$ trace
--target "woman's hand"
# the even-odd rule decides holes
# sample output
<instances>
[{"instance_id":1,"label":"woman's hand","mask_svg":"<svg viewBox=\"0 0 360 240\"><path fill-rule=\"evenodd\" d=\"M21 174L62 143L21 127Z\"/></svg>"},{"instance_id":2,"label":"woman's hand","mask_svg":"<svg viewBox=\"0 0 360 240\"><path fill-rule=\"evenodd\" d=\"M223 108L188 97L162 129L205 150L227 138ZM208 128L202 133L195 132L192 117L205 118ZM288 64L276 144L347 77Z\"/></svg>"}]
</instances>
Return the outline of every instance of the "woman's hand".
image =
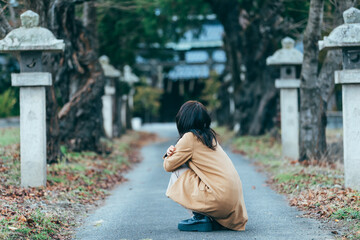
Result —
<instances>
[{"instance_id":1,"label":"woman's hand","mask_svg":"<svg viewBox=\"0 0 360 240\"><path fill-rule=\"evenodd\" d=\"M176 149L172 144L167 150L167 157L169 157L173 155L175 153Z\"/></svg>"}]
</instances>

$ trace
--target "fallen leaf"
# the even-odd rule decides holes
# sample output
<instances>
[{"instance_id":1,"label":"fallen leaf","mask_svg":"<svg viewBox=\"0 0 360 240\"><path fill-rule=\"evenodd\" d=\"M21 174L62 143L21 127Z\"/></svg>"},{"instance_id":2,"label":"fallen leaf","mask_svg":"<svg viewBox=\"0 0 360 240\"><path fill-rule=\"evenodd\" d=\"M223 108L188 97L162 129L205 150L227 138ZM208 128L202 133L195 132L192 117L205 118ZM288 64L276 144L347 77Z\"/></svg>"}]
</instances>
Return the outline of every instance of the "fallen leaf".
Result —
<instances>
[{"instance_id":1,"label":"fallen leaf","mask_svg":"<svg viewBox=\"0 0 360 240\"><path fill-rule=\"evenodd\" d=\"M25 216L21 215L18 220L18 221L22 222L26 222L27 220Z\"/></svg>"},{"instance_id":2,"label":"fallen leaf","mask_svg":"<svg viewBox=\"0 0 360 240\"><path fill-rule=\"evenodd\" d=\"M104 221L105 220L101 220L94 222L93 226L94 225L96 227L101 226Z\"/></svg>"}]
</instances>

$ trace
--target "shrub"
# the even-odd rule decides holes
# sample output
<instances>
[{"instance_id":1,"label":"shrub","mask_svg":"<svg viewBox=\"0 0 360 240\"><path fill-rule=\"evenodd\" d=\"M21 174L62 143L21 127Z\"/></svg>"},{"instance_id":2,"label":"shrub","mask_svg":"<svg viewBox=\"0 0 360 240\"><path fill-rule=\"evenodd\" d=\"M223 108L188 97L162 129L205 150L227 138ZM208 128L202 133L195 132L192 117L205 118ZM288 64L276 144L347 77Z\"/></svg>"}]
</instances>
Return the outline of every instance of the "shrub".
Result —
<instances>
[{"instance_id":1,"label":"shrub","mask_svg":"<svg viewBox=\"0 0 360 240\"><path fill-rule=\"evenodd\" d=\"M0 117L6 117L10 116L17 101L14 93L12 89L9 88L9 89L4 92L4 93L0 95Z\"/></svg>"}]
</instances>

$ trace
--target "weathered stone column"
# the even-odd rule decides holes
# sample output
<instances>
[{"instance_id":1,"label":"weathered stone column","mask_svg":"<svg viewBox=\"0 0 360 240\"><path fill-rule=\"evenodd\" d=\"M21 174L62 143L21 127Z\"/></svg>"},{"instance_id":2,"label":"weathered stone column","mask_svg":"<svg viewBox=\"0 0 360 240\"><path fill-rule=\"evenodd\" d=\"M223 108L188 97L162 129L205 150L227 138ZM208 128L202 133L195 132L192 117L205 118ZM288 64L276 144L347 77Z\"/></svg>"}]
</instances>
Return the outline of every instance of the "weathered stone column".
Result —
<instances>
[{"instance_id":1,"label":"weathered stone column","mask_svg":"<svg viewBox=\"0 0 360 240\"><path fill-rule=\"evenodd\" d=\"M120 71L115 69L112 65L109 64L109 58L106 56L101 56L99 60L103 70L106 81L104 89L104 97L103 95L102 100L103 106L102 111L104 123L103 122L104 126L105 133L108 138L112 138L113 137L113 133L114 105L114 98L116 91L114 85L116 80L119 79L120 75Z\"/></svg>"},{"instance_id":2,"label":"weathered stone column","mask_svg":"<svg viewBox=\"0 0 360 240\"><path fill-rule=\"evenodd\" d=\"M104 124L103 122L105 133L108 138L112 138L113 136L113 104L115 92L115 88L111 86L106 86L105 84L104 91L104 96L102 96L102 100L103 106L102 110L103 118Z\"/></svg>"},{"instance_id":3,"label":"weathered stone column","mask_svg":"<svg viewBox=\"0 0 360 240\"><path fill-rule=\"evenodd\" d=\"M294 48L294 40L288 37L287 37L282 40L282 49L278 50L271 56L267 58L267 65L271 65L280 66L280 79L276 79L275 86L280 89L281 126L282 152L283 158L298 159L299 157L299 121L298 98L298 89L300 86L300 80L296 79L296 65L301 65L303 60L303 54Z\"/></svg>"},{"instance_id":4,"label":"weathered stone column","mask_svg":"<svg viewBox=\"0 0 360 240\"><path fill-rule=\"evenodd\" d=\"M335 83L342 84L343 112L343 125L344 157L345 185L348 187L360 190L360 104L360 22L360 10L354 8L350 8L343 13L344 20L344 24L339 26L332 31L328 37L324 37L324 41L319 41L319 46L320 50L324 49L342 49L343 55L343 69L345 70L335 72Z\"/></svg>"},{"instance_id":5,"label":"weathered stone column","mask_svg":"<svg viewBox=\"0 0 360 240\"><path fill-rule=\"evenodd\" d=\"M133 102L133 98L135 93L134 84L135 83L139 81L139 79L132 71L131 67L125 64L124 69L124 80L128 85L130 88L129 92L127 96L123 98L123 103L125 100L126 104L124 107L127 110L124 110L124 114L121 115L124 116L124 117L126 129L132 129L132 122ZM162 67L160 68L161 72L157 72L161 75L161 79L158 80L161 81L161 84L163 84L162 74ZM139 120L134 120L137 121Z\"/></svg>"},{"instance_id":6,"label":"weathered stone column","mask_svg":"<svg viewBox=\"0 0 360 240\"><path fill-rule=\"evenodd\" d=\"M56 52L63 51L65 47L63 40L57 40L49 30L39 27L39 15L31 11L27 11L21 15L21 27L13 30L0 42L0 52L8 52L18 54L19 58L21 74L11 74L12 86L20 87L20 140L21 174L21 187L37 187L46 185L46 103L45 86L52 86L52 78L50 73L43 72L42 65L42 52Z\"/></svg>"},{"instance_id":7,"label":"weathered stone column","mask_svg":"<svg viewBox=\"0 0 360 240\"><path fill-rule=\"evenodd\" d=\"M127 123L127 115L128 113L127 114L128 105L127 107L128 103L128 97L127 95L123 95L122 97L121 108L121 121L123 129L127 129L128 128Z\"/></svg>"}]
</instances>

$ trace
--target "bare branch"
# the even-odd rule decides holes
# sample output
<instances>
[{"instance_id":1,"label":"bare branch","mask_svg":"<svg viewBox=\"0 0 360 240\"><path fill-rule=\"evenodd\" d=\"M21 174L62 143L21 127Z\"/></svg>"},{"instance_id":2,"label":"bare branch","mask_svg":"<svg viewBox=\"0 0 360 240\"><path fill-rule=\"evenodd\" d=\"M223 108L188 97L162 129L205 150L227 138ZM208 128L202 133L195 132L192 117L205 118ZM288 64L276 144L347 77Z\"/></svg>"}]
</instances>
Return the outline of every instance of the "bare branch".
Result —
<instances>
[{"instance_id":1,"label":"bare branch","mask_svg":"<svg viewBox=\"0 0 360 240\"><path fill-rule=\"evenodd\" d=\"M132 1L123 1L120 3L115 3L111 1L103 1L95 4L96 7L105 8L109 8L127 11L131 10L135 10L141 8L145 8L150 7L156 4L156 2L151 2L153 3L147 2L142 2L141 4L135 3Z\"/></svg>"}]
</instances>

